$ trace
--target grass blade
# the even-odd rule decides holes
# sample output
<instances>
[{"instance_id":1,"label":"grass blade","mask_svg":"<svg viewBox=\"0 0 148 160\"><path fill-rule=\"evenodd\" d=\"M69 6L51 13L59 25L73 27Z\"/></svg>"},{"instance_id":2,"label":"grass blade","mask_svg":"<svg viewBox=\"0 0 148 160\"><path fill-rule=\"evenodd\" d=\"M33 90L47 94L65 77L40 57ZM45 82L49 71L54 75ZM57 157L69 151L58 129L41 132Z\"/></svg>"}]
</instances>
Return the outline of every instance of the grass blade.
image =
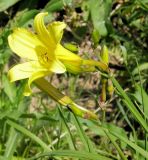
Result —
<instances>
[{"instance_id":1,"label":"grass blade","mask_svg":"<svg viewBox=\"0 0 148 160\"><path fill-rule=\"evenodd\" d=\"M124 91L120 85L114 77L110 77L114 85L119 92L123 98L123 101L131 112L132 112L136 120L137 119L139 122L143 127L146 131L147 133L148 131L148 126L146 122L143 118L139 112L136 108L135 106L127 95Z\"/></svg>"},{"instance_id":2,"label":"grass blade","mask_svg":"<svg viewBox=\"0 0 148 160\"><path fill-rule=\"evenodd\" d=\"M73 119L76 127L79 135L84 145L86 151L90 152L95 153L95 151L94 147L89 139L85 133L78 119L74 113L72 113L73 115Z\"/></svg>"},{"instance_id":3,"label":"grass blade","mask_svg":"<svg viewBox=\"0 0 148 160\"><path fill-rule=\"evenodd\" d=\"M146 158L148 158L148 152L146 151L142 148L135 144L129 140L120 135L113 132L110 132L110 133L118 138L127 144L131 147L136 151Z\"/></svg>"},{"instance_id":4,"label":"grass blade","mask_svg":"<svg viewBox=\"0 0 148 160\"><path fill-rule=\"evenodd\" d=\"M68 141L70 145L71 149L75 149L76 151L76 148L73 137L68 125L64 116L62 112L60 107L58 107L59 113L62 120L66 128L69 135L68 137ZM69 140L70 140L70 141L69 142Z\"/></svg>"},{"instance_id":5,"label":"grass blade","mask_svg":"<svg viewBox=\"0 0 148 160\"><path fill-rule=\"evenodd\" d=\"M8 141L7 141L4 155L4 159L11 160L15 151L17 146L17 142L18 142L20 136L18 132L14 130L15 129L11 127L10 129L10 133Z\"/></svg>"},{"instance_id":6,"label":"grass blade","mask_svg":"<svg viewBox=\"0 0 148 160\"><path fill-rule=\"evenodd\" d=\"M82 151L65 150L64 150L57 150L59 151L54 151L46 153L41 154L31 158L27 159L28 160L37 160L39 158L47 156L50 157L55 157L53 156L60 157L65 157L78 158L90 160L100 160L98 159L107 160L112 160L109 158L98 154L94 154Z\"/></svg>"},{"instance_id":7,"label":"grass blade","mask_svg":"<svg viewBox=\"0 0 148 160\"><path fill-rule=\"evenodd\" d=\"M14 128L21 132L29 137L37 143L46 151L50 151L50 149L42 140L32 133L23 127L10 120L7 120L7 124L8 124Z\"/></svg>"}]
</instances>

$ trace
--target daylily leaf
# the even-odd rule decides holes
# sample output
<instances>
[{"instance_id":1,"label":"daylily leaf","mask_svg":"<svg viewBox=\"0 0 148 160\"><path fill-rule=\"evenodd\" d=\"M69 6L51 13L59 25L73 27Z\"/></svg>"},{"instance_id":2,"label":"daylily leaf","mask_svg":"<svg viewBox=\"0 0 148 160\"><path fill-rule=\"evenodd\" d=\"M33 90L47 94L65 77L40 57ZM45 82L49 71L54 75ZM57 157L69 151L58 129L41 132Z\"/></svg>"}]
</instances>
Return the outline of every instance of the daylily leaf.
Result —
<instances>
[{"instance_id":1,"label":"daylily leaf","mask_svg":"<svg viewBox=\"0 0 148 160\"><path fill-rule=\"evenodd\" d=\"M7 9L12 6L19 1L21 0L8 0L10 1L5 0L1 0L0 3L0 12L1 12Z\"/></svg>"},{"instance_id":2,"label":"daylily leaf","mask_svg":"<svg viewBox=\"0 0 148 160\"><path fill-rule=\"evenodd\" d=\"M103 0L105 1L99 0L89 0L88 3L88 5L89 7L92 20L95 30L97 30L99 34L98 36L100 35L102 36L106 36L107 34L106 22L108 17L111 10L112 1L110 0Z\"/></svg>"},{"instance_id":3,"label":"daylily leaf","mask_svg":"<svg viewBox=\"0 0 148 160\"><path fill-rule=\"evenodd\" d=\"M24 13L23 14L18 21L19 22L17 22L19 27L24 26L27 22L28 24L28 21L32 20L34 17L39 11L35 9L34 9L27 11Z\"/></svg>"}]
</instances>

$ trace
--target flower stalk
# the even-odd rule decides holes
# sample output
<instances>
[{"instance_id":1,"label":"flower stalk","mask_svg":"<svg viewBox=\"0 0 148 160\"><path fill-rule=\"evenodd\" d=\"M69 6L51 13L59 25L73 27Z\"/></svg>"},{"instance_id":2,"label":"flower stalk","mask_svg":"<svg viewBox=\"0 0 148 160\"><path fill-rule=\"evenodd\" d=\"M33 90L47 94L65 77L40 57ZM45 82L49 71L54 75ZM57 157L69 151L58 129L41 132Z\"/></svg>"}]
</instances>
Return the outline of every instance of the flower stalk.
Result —
<instances>
[{"instance_id":1,"label":"flower stalk","mask_svg":"<svg viewBox=\"0 0 148 160\"><path fill-rule=\"evenodd\" d=\"M106 89L111 97L112 95L114 90L112 82L110 79L103 76L102 75L101 81L102 85L102 89L101 96L100 98L101 102L106 102L106 98L107 96ZM109 57L108 48L105 46L103 46L102 51L100 56L101 60L105 65L106 63L106 65L109 71Z\"/></svg>"},{"instance_id":2,"label":"flower stalk","mask_svg":"<svg viewBox=\"0 0 148 160\"><path fill-rule=\"evenodd\" d=\"M97 119L97 115L90 111L74 103L72 99L71 99L67 96L62 93L52 85L46 80L43 78L39 78L41 79L37 79L34 81L38 88L39 88L43 91L47 93L49 96L60 104L66 107L72 111L72 112L78 116L82 117L82 118L95 120Z\"/></svg>"}]
</instances>

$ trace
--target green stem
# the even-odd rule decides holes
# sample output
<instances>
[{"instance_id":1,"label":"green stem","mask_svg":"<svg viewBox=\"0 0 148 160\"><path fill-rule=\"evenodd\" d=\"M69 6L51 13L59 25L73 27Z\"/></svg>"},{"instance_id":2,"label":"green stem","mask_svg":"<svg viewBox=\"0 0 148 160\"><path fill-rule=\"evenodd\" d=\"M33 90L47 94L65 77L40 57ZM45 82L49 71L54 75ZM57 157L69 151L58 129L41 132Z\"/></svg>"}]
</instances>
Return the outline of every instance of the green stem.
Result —
<instances>
[{"instance_id":1,"label":"green stem","mask_svg":"<svg viewBox=\"0 0 148 160\"><path fill-rule=\"evenodd\" d=\"M103 124L106 120L106 109L103 109L103 119L102 117Z\"/></svg>"},{"instance_id":2,"label":"green stem","mask_svg":"<svg viewBox=\"0 0 148 160\"><path fill-rule=\"evenodd\" d=\"M47 93L49 96L60 104L66 107L72 111L74 113L79 116L83 118L96 120L97 119L97 115L90 111L74 103L73 100L63 94L57 89L53 86L46 80L42 78L35 80L35 84L43 91Z\"/></svg>"}]
</instances>

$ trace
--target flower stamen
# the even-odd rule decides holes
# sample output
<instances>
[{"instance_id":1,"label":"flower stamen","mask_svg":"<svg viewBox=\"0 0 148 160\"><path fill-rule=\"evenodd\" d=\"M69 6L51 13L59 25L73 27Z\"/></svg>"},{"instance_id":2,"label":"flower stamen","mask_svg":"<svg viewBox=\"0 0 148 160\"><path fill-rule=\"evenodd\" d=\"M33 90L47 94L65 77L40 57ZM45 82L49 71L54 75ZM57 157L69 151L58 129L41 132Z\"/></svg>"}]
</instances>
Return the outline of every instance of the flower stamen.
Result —
<instances>
[{"instance_id":1,"label":"flower stamen","mask_svg":"<svg viewBox=\"0 0 148 160\"><path fill-rule=\"evenodd\" d=\"M47 52L44 53L40 55L39 55L38 59L39 57L39 61L41 65L46 66L48 67L50 63L50 58Z\"/></svg>"}]
</instances>

